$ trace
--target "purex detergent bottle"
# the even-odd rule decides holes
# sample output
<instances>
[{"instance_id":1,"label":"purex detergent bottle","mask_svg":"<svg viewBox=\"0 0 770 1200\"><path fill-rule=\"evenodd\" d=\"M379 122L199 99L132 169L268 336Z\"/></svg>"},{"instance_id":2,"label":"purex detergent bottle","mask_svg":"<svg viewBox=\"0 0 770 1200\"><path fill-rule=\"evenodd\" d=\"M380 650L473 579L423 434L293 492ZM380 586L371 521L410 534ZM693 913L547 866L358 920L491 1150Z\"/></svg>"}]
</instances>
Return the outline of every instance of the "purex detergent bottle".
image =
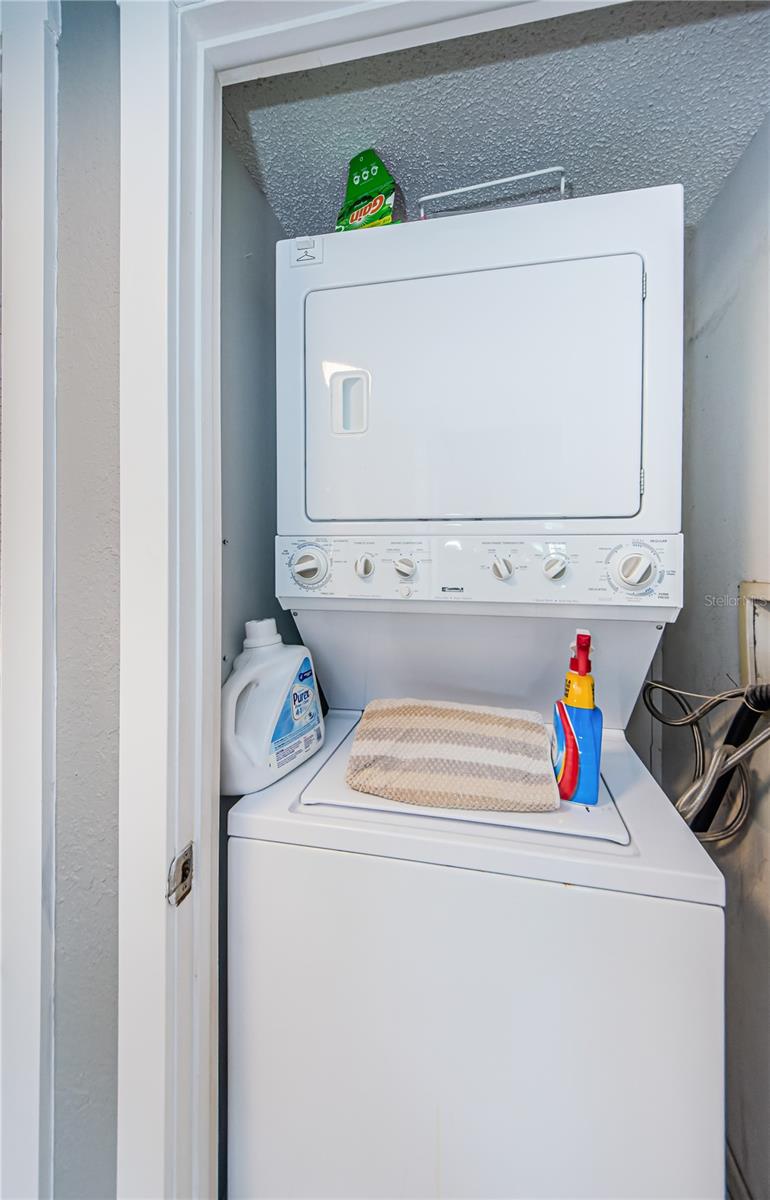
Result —
<instances>
[{"instance_id":1,"label":"purex detergent bottle","mask_svg":"<svg viewBox=\"0 0 770 1200\"><path fill-rule=\"evenodd\" d=\"M324 739L324 725L319 694L310 653L303 645L284 645L273 618L246 622L246 639L222 690L221 743L221 791L223 795L241 795L262 790L302 763L320 748Z\"/></svg>"},{"instance_id":2,"label":"purex detergent bottle","mask_svg":"<svg viewBox=\"0 0 770 1200\"><path fill-rule=\"evenodd\" d=\"M595 705L594 680L591 674L591 636L587 630L577 630L575 642L571 646L571 657L565 681L564 698L555 703L553 720L554 732L553 758L560 799L591 806L598 802L603 719L601 711Z\"/></svg>"}]
</instances>

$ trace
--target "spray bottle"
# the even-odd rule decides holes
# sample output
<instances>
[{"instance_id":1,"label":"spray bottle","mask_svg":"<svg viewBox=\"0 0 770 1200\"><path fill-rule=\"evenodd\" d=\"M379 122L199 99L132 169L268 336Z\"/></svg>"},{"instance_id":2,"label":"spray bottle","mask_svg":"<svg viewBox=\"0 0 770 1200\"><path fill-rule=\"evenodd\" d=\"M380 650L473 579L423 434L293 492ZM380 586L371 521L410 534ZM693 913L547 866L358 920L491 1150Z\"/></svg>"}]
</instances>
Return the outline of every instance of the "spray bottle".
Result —
<instances>
[{"instance_id":1,"label":"spray bottle","mask_svg":"<svg viewBox=\"0 0 770 1200\"><path fill-rule=\"evenodd\" d=\"M553 720L554 730L553 758L560 799L591 806L598 802L603 719L601 711L595 705L594 680L591 674L591 634L585 630L577 630L575 642L570 647L571 657L565 683L564 698L555 703Z\"/></svg>"}]
</instances>

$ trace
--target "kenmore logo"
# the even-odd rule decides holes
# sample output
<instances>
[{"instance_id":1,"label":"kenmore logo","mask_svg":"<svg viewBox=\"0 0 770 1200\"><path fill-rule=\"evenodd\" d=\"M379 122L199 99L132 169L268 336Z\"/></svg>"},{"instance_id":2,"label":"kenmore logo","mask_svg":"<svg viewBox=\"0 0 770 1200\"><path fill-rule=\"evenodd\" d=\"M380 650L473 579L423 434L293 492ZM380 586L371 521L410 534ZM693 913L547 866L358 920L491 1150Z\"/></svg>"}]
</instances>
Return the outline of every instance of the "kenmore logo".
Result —
<instances>
[{"instance_id":1,"label":"kenmore logo","mask_svg":"<svg viewBox=\"0 0 770 1200\"><path fill-rule=\"evenodd\" d=\"M447 593L460 593L464 592L464 587L456 586L442 586L442 592Z\"/></svg>"}]
</instances>

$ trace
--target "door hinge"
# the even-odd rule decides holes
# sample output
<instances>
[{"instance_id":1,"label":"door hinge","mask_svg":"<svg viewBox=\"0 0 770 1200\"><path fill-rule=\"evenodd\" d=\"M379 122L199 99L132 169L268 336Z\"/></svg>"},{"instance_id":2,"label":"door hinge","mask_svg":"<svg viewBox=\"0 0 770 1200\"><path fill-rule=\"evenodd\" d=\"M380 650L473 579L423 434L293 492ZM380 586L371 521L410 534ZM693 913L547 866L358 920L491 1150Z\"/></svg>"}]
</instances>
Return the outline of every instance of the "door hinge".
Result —
<instances>
[{"instance_id":1,"label":"door hinge","mask_svg":"<svg viewBox=\"0 0 770 1200\"><path fill-rule=\"evenodd\" d=\"M642 281L642 300L646 299L647 295L647 272L643 270Z\"/></svg>"},{"instance_id":2,"label":"door hinge","mask_svg":"<svg viewBox=\"0 0 770 1200\"><path fill-rule=\"evenodd\" d=\"M644 494L645 488L645 472L643 468L640 471L640 495Z\"/></svg>"},{"instance_id":3,"label":"door hinge","mask_svg":"<svg viewBox=\"0 0 770 1200\"><path fill-rule=\"evenodd\" d=\"M191 891L193 876L193 843L189 842L183 849L172 861L168 871L166 899L173 907L178 907Z\"/></svg>"}]
</instances>

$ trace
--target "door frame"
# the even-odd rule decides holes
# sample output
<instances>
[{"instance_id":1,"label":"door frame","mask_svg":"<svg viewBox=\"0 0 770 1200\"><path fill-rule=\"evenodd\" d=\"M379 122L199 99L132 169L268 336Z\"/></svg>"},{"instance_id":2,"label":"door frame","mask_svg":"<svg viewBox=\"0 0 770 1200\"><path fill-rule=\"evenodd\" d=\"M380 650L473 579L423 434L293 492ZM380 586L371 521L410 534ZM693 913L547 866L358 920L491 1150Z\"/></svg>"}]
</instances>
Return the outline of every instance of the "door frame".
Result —
<instances>
[{"instance_id":1,"label":"door frame","mask_svg":"<svg viewBox=\"0 0 770 1200\"><path fill-rule=\"evenodd\" d=\"M217 948L219 772L220 605L219 278L222 87L226 84L335 63L599 7L614 0L252 0L247 4L232 0L121 0L121 306L120 329L121 654L120 681L118 1149L117 1196L215 1196L217 1189ZM190 899L176 910L165 901L166 875L174 855L190 840L194 847L194 880Z\"/></svg>"},{"instance_id":2,"label":"door frame","mask_svg":"<svg viewBox=\"0 0 770 1200\"><path fill-rule=\"evenodd\" d=\"M0 612L0 889L2 982L0 988L0 1195L19 1198L52 1195L53 1131L53 1003L55 851L55 434L58 44L61 14L58 0L30 0L26 3L4 3L0 15L2 22L2 480Z\"/></svg>"}]
</instances>

